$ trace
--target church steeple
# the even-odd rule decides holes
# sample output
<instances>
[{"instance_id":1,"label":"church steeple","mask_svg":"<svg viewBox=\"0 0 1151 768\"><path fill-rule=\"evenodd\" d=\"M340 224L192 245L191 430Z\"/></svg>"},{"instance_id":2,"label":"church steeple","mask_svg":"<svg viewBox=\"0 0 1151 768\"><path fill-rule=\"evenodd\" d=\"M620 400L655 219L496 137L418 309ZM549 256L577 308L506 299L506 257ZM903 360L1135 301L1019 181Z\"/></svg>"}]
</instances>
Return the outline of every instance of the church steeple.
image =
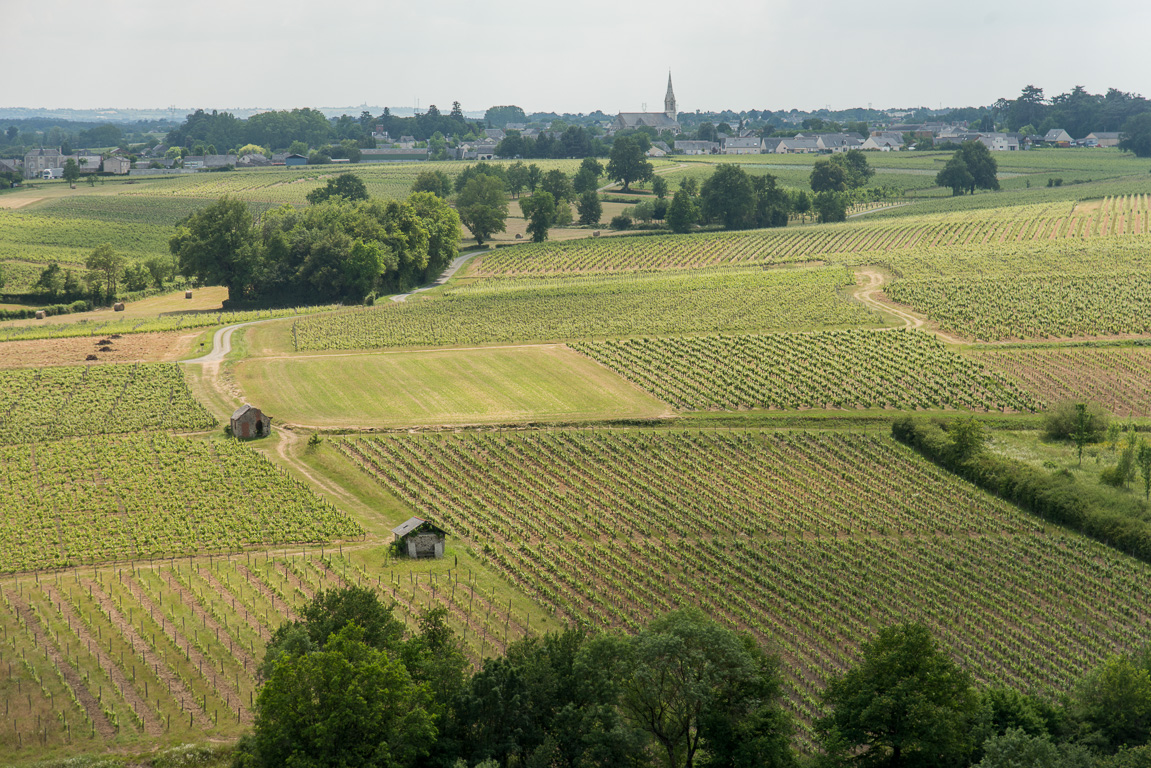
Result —
<instances>
[{"instance_id":1,"label":"church steeple","mask_svg":"<svg viewBox=\"0 0 1151 768\"><path fill-rule=\"evenodd\" d=\"M673 90L671 74L669 69L668 85L664 103L665 109L665 113L672 121L676 120L677 114L676 102Z\"/></svg>"}]
</instances>

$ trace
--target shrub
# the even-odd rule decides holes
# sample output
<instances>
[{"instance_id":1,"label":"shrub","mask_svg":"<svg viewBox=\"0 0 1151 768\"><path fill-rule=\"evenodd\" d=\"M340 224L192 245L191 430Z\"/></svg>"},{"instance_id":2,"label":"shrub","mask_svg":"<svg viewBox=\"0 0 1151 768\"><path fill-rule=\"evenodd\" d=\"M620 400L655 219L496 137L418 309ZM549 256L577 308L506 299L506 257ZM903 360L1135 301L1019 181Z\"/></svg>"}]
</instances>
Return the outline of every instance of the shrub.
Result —
<instances>
[{"instance_id":1,"label":"shrub","mask_svg":"<svg viewBox=\"0 0 1151 768\"><path fill-rule=\"evenodd\" d=\"M629 229L632 224L632 219L625 214L621 214L612 218L609 225L611 229L620 231Z\"/></svg>"},{"instance_id":2,"label":"shrub","mask_svg":"<svg viewBox=\"0 0 1151 768\"><path fill-rule=\"evenodd\" d=\"M1052 439L1071 440L1075 438L1079 426L1076 402L1066 401L1057 404L1051 408L1045 416L1045 434ZM1088 402L1086 414L1086 442L1101 442L1108 431L1109 415L1099 403Z\"/></svg>"}]
</instances>

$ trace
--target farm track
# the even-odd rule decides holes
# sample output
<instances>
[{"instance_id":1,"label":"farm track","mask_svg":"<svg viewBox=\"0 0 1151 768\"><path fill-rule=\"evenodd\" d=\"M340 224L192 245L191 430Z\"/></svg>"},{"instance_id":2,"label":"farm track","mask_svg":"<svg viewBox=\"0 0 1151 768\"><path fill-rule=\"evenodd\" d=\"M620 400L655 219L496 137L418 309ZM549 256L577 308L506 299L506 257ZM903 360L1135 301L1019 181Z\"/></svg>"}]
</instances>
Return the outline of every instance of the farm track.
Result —
<instances>
[{"instance_id":1,"label":"farm track","mask_svg":"<svg viewBox=\"0 0 1151 768\"><path fill-rule=\"evenodd\" d=\"M901 325L894 328L922 330L936 336L941 340L950 344L961 344L965 343L962 339L943 332L929 324L927 320L892 302L878 298L876 294L882 294L887 281L886 276L876 268L865 267L853 270L859 284L853 291L854 297L866 306L880 313L896 319Z\"/></svg>"},{"instance_id":2,"label":"farm track","mask_svg":"<svg viewBox=\"0 0 1151 768\"><path fill-rule=\"evenodd\" d=\"M88 688L79 672L61 652L47 633L39 618L19 593L8 592L8 597L18 617L32 634L37 646L42 648L60 672L69 687L84 710L95 732L105 739L110 739L115 736L116 730L105 714L100 704Z\"/></svg>"},{"instance_id":3,"label":"farm track","mask_svg":"<svg viewBox=\"0 0 1151 768\"><path fill-rule=\"evenodd\" d=\"M121 668L99 644L99 640L92 637L85 627L82 620L54 586L46 582L43 588L44 593L55 606L69 627L95 658L100 666L113 682L120 694L143 722L144 730L147 735L156 736L163 732L163 727L153 711L128 680Z\"/></svg>"},{"instance_id":4,"label":"farm track","mask_svg":"<svg viewBox=\"0 0 1151 768\"><path fill-rule=\"evenodd\" d=\"M165 661L147 640L140 635L130 621L117 608L114 601L99 582L84 578L81 583L91 588L93 597L108 616L115 627L131 645L135 654L139 654L152 669L157 678L168 686L169 693L184 712L190 712L201 727L206 728L212 724L201 712L199 703L178 675L174 674Z\"/></svg>"}]
</instances>

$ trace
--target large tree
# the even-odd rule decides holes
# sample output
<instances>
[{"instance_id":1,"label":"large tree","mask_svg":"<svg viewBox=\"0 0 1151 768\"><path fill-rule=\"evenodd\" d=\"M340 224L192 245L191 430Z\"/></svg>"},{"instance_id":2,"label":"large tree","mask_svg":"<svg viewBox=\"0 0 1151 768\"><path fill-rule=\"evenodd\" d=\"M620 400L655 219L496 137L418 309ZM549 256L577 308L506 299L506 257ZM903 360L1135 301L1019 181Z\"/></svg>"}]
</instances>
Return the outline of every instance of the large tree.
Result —
<instances>
[{"instance_id":1,"label":"large tree","mask_svg":"<svg viewBox=\"0 0 1151 768\"><path fill-rule=\"evenodd\" d=\"M97 247L86 260L85 265L89 271L89 281L93 288L93 293L103 293L103 298L107 301L112 301L117 294L119 281L123 274L127 262L125 256L115 252L110 244L104 243Z\"/></svg>"},{"instance_id":2,"label":"large tree","mask_svg":"<svg viewBox=\"0 0 1151 768\"><path fill-rule=\"evenodd\" d=\"M673 196L666 215L667 224L673 232L681 234L688 232L698 220L699 213L696 204L687 189L681 187Z\"/></svg>"},{"instance_id":3,"label":"large tree","mask_svg":"<svg viewBox=\"0 0 1151 768\"><path fill-rule=\"evenodd\" d=\"M508 206L503 182L499 178L482 174L478 174L469 179L459 193L456 206L461 222L470 230L478 245L482 245L493 233L506 231L506 220L508 213Z\"/></svg>"},{"instance_id":4,"label":"large tree","mask_svg":"<svg viewBox=\"0 0 1151 768\"><path fill-rule=\"evenodd\" d=\"M595 225L599 223L602 217L602 205L600 201L598 193L593 190L582 192L576 203L580 224L587 226Z\"/></svg>"},{"instance_id":5,"label":"large tree","mask_svg":"<svg viewBox=\"0 0 1151 768\"><path fill-rule=\"evenodd\" d=\"M743 169L734 164L725 164L717 167L710 177L704 181L700 191L701 205L705 220L721 222L726 229L740 229L754 226L755 204L755 191L750 177Z\"/></svg>"},{"instance_id":6,"label":"large tree","mask_svg":"<svg viewBox=\"0 0 1151 768\"><path fill-rule=\"evenodd\" d=\"M257 266L257 250L252 215L246 203L238 198L224 196L217 201L193 213L178 225L176 233L169 241L170 250L177 258L180 273L209 285L222 285L228 288L230 300L243 300L249 296Z\"/></svg>"},{"instance_id":7,"label":"large tree","mask_svg":"<svg viewBox=\"0 0 1151 768\"><path fill-rule=\"evenodd\" d=\"M918 624L904 624L882 629L874 640L863 645L861 660L844 674L832 677L823 696L831 712L816 724L825 749L836 759L861 766L885 766L889 768L904 766L964 766L971 747L967 739L972 721L978 710L978 700L969 675L958 667L938 645L927 628Z\"/></svg>"},{"instance_id":8,"label":"large tree","mask_svg":"<svg viewBox=\"0 0 1151 768\"><path fill-rule=\"evenodd\" d=\"M1144 158L1151 157L1151 111L1130 118L1123 123L1123 133L1119 145L1121 149L1134 153L1137 157Z\"/></svg>"},{"instance_id":9,"label":"large tree","mask_svg":"<svg viewBox=\"0 0 1151 768\"><path fill-rule=\"evenodd\" d=\"M652 165L647 161L642 146L633 136L621 136L616 138L613 144L607 168L607 173L609 177L622 183L624 191L629 191L631 182L644 181L651 177L653 172Z\"/></svg>"},{"instance_id":10,"label":"large tree","mask_svg":"<svg viewBox=\"0 0 1151 768\"><path fill-rule=\"evenodd\" d=\"M367 200L369 196L366 186L360 177L353 173L343 173L333 179L327 180L326 184L309 192L306 196L307 201L312 204L318 204L326 201L334 196L338 196L350 201Z\"/></svg>"},{"instance_id":11,"label":"large tree","mask_svg":"<svg viewBox=\"0 0 1151 768\"><path fill-rule=\"evenodd\" d=\"M847 188L847 174L842 164L833 163L831 159L824 158L815 161L810 177L810 185L812 190L817 193L824 192L844 192Z\"/></svg>"},{"instance_id":12,"label":"large tree","mask_svg":"<svg viewBox=\"0 0 1151 768\"><path fill-rule=\"evenodd\" d=\"M693 768L700 753L707 754L706 765L784 767L793 761L789 746L791 724L779 707L779 683L775 661L763 654L750 638L740 636L704 616L698 609L687 609L655 619L633 639L627 658L620 707L630 722L650 736L669 768Z\"/></svg>"},{"instance_id":13,"label":"large tree","mask_svg":"<svg viewBox=\"0 0 1151 768\"><path fill-rule=\"evenodd\" d=\"M549 192L541 189L529 197L520 199L520 206L524 216L529 220L527 231L532 237L533 242L542 242L546 240L548 235L548 230L556 216L557 202L556 198ZM559 203L567 206L566 202Z\"/></svg>"}]
</instances>

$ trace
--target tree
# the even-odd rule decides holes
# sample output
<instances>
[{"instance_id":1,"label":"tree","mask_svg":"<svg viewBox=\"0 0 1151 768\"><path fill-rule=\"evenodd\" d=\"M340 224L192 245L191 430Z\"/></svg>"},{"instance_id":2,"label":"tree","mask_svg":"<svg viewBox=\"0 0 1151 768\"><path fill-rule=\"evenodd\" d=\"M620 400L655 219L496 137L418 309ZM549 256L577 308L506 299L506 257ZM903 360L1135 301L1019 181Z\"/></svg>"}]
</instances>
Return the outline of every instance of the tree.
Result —
<instances>
[{"instance_id":1,"label":"tree","mask_svg":"<svg viewBox=\"0 0 1151 768\"><path fill-rule=\"evenodd\" d=\"M945 166L936 176L935 182L937 186L951 188L954 196L959 196L969 189L974 189L975 181L962 156L958 152L950 158Z\"/></svg>"},{"instance_id":2,"label":"tree","mask_svg":"<svg viewBox=\"0 0 1151 768\"><path fill-rule=\"evenodd\" d=\"M668 182L662 176L654 175L652 178L652 191L658 199L664 199L667 195L669 188Z\"/></svg>"},{"instance_id":3,"label":"tree","mask_svg":"<svg viewBox=\"0 0 1151 768\"><path fill-rule=\"evenodd\" d=\"M1136 747L1148 743L1151 732L1151 676L1144 658L1142 663L1128 656L1111 656L1081 682L1072 696L1071 711L1082 725L1082 741L1112 753L1122 746Z\"/></svg>"},{"instance_id":4,"label":"tree","mask_svg":"<svg viewBox=\"0 0 1151 768\"><path fill-rule=\"evenodd\" d=\"M228 288L230 300L243 300L252 290L252 280L255 274L258 256L251 212L244 201L225 195L217 201L193 213L178 225L176 233L169 241L169 249L177 258L180 273L208 285L222 285Z\"/></svg>"},{"instance_id":5,"label":"tree","mask_svg":"<svg viewBox=\"0 0 1151 768\"><path fill-rule=\"evenodd\" d=\"M527 166L527 180L526 184L529 191L534 193L541 181L543 176L543 172L538 165L532 163Z\"/></svg>"},{"instance_id":6,"label":"tree","mask_svg":"<svg viewBox=\"0 0 1151 768\"><path fill-rule=\"evenodd\" d=\"M1081 432L1079 437L1085 444L1101 441L1107 432L1110 420L1107 412L1102 405L1094 401L1086 402L1062 401L1051 407L1044 416L1044 429L1047 437L1058 440L1077 440L1076 433Z\"/></svg>"},{"instance_id":7,"label":"tree","mask_svg":"<svg viewBox=\"0 0 1151 768\"><path fill-rule=\"evenodd\" d=\"M667 224L673 232L680 234L688 232L698 219L698 210L691 196L687 190L681 187L674 194L666 215Z\"/></svg>"},{"instance_id":8,"label":"tree","mask_svg":"<svg viewBox=\"0 0 1151 768\"><path fill-rule=\"evenodd\" d=\"M1151 500L1151 446L1145 441L1141 439L1138 449L1136 460L1144 483L1145 499Z\"/></svg>"},{"instance_id":9,"label":"tree","mask_svg":"<svg viewBox=\"0 0 1151 768\"><path fill-rule=\"evenodd\" d=\"M540 186L542 190L550 193L557 203L570 201L574 196L574 192L571 180L562 170L554 169L545 173Z\"/></svg>"},{"instance_id":10,"label":"tree","mask_svg":"<svg viewBox=\"0 0 1151 768\"><path fill-rule=\"evenodd\" d=\"M950 450L954 461L967 461L978 455L984 448L988 438L987 433L982 423L975 416L954 420L947 428L948 436L951 443Z\"/></svg>"},{"instance_id":11,"label":"tree","mask_svg":"<svg viewBox=\"0 0 1151 768\"><path fill-rule=\"evenodd\" d=\"M856 189L864 187L870 179L874 176L875 172L869 165L866 154L862 151L857 149L853 149L846 152L837 154L832 157L832 162L837 164L844 168L848 189Z\"/></svg>"},{"instance_id":12,"label":"tree","mask_svg":"<svg viewBox=\"0 0 1151 768\"><path fill-rule=\"evenodd\" d=\"M1093 768L1100 764L1095 756L1082 746L1067 744L1056 745L1045 735L1030 734L1021 729L1012 728L987 740L983 746L984 755L981 761L975 764L975 768L1021 768L1025 766L1042 766L1046 768Z\"/></svg>"},{"instance_id":13,"label":"tree","mask_svg":"<svg viewBox=\"0 0 1151 768\"><path fill-rule=\"evenodd\" d=\"M824 192L844 192L847 188L847 174L842 164L834 163L829 159L819 159L814 164L810 179L810 185L812 190L817 193Z\"/></svg>"},{"instance_id":14,"label":"tree","mask_svg":"<svg viewBox=\"0 0 1151 768\"><path fill-rule=\"evenodd\" d=\"M254 144L249 143L239 148L236 153L239 158L250 154L257 154L269 157L271 156L271 152L267 148Z\"/></svg>"},{"instance_id":15,"label":"tree","mask_svg":"<svg viewBox=\"0 0 1151 768\"><path fill-rule=\"evenodd\" d=\"M110 301L114 299L117 293L119 281L123 274L126 263L126 257L115 252L110 244L106 243L99 246L90 254L85 263L86 268L93 277L92 282L94 286L102 286L105 300Z\"/></svg>"},{"instance_id":16,"label":"tree","mask_svg":"<svg viewBox=\"0 0 1151 768\"><path fill-rule=\"evenodd\" d=\"M69 158L65 163L63 170L63 178L70 184L75 184L79 177L80 173L80 168L74 159Z\"/></svg>"},{"instance_id":17,"label":"tree","mask_svg":"<svg viewBox=\"0 0 1151 768\"><path fill-rule=\"evenodd\" d=\"M703 183L700 193L702 212L705 220L721 222L726 229L740 229L754 226L755 202L755 192L751 179L743 169L734 164L725 164L717 167L710 177Z\"/></svg>"},{"instance_id":18,"label":"tree","mask_svg":"<svg viewBox=\"0 0 1151 768\"><path fill-rule=\"evenodd\" d=\"M633 137L621 136L616 138L613 144L607 168L607 173L609 177L622 183L624 192L629 191L631 182L644 181L651 177L653 169L650 163L645 158L644 151Z\"/></svg>"},{"instance_id":19,"label":"tree","mask_svg":"<svg viewBox=\"0 0 1151 768\"><path fill-rule=\"evenodd\" d=\"M579 217L579 224L587 226L593 226L599 223L602 217L602 205L597 192L593 190L582 192L576 204Z\"/></svg>"},{"instance_id":20,"label":"tree","mask_svg":"<svg viewBox=\"0 0 1151 768\"><path fill-rule=\"evenodd\" d=\"M494 233L506 231L506 220L508 213L508 206L502 181L492 176L480 174L468 180L459 194L456 206L461 221L472 233L479 246Z\"/></svg>"},{"instance_id":21,"label":"tree","mask_svg":"<svg viewBox=\"0 0 1151 768\"><path fill-rule=\"evenodd\" d=\"M413 765L428 752L437 732L427 708L428 688L415 684L400 659L367 643L365 630L352 622L326 638L322 647L277 658L257 700L252 744L258 764L266 766L291 765L337 765L349 767L396 768Z\"/></svg>"},{"instance_id":22,"label":"tree","mask_svg":"<svg viewBox=\"0 0 1151 768\"><path fill-rule=\"evenodd\" d=\"M974 187L987 190L998 190L1000 187L997 176L997 163L988 147L979 140L970 140L962 143L957 152L963 159L974 180ZM970 192L975 192L973 187Z\"/></svg>"},{"instance_id":23,"label":"tree","mask_svg":"<svg viewBox=\"0 0 1151 768\"><path fill-rule=\"evenodd\" d=\"M848 203L848 197L842 192L824 191L815 194L812 199L812 208L817 212L820 223L841 222L846 220L846 211Z\"/></svg>"},{"instance_id":24,"label":"tree","mask_svg":"<svg viewBox=\"0 0 1151 768\"><path fill-rule=\"evenodd\" d=\"M903 624L882 629L874 640L863 645L861 660L844 674L832 677L823 696L831 712L816 723L825 750L841 760L863 766L964 765L971 745L967 742L968 727L979 706L969 675L958 668L939 647L928 629L920 624Z\"/></svg>"},{"instance_id":25,"label":"tree","mask_svg":"<svg viewBox=\"0 0 1151 768\"><path fill-rule=\"evenodd\" d=\"M619 704L629 722L649 735L666 758L667 768L692 767L701 751L708 753L707 765L782 766L790 764L790 723L778 707L779 685L776 662L761 652L752 640L733 633L693 608L656 618L633 639L624 667L628 671Z\"/></svg>"},{"instance_id":26,"label":"tree","mask_svg":"<svg viewBox=\"0 0 1151 768\"><path fill-rule=\"evenodd\" d=\"M452 193L452 180L445 172L438 170L424 170L418 175L412 187L412 192L429 192L442 199L447 199Z\"/></svg>"},{"instance_id":27,"label":"tree","mask_svg":"<svg viewBox=\"0 0 1151 768\"><path fill-rule=\"evenodd\" d=\"M339 196L349 201L367 200L369 196L364 182L355 173L343 173L333 179L329 179L324 186L310 191L306 196L307 201L314 205L324 202L335 196Z\"/></svg>"},{"instance_id":28,"label":"tree","mask_svg":"<svg viewBox=\"0 0 1151 768\"><path fill-rule=\"evenodd\" d=\"M528 168L522 161L517 161L509 165L506 172L506 182L508 190L513 197L518 197L520 193L528 184Z\"/></svg>"},{"instance_id":29,"label":"tree","mask_svg":"<svg viewBox=\"0 0 1151 768\"><path fill-rule=\"evenodd\" d=\"M527 228L528 233L532 235L533 242L541 242L546 241L549 229L556 214L556 200L548 191L540 190L528 198L521 198L520 205L522 212L529 221Z\"/></svg>"},{"instance_id":30,"label":"tree","mask_svg":"<svg viewBox=\"0 0 1151 768\"><path fill-rule=\"evenodd\" d=\"M1119 145L1120 149L1134 153L1137 157L1144 158L1151 157L1151 111L1128 118L1122 125L1122 135Z\"/></svg>"}]
</instances>

